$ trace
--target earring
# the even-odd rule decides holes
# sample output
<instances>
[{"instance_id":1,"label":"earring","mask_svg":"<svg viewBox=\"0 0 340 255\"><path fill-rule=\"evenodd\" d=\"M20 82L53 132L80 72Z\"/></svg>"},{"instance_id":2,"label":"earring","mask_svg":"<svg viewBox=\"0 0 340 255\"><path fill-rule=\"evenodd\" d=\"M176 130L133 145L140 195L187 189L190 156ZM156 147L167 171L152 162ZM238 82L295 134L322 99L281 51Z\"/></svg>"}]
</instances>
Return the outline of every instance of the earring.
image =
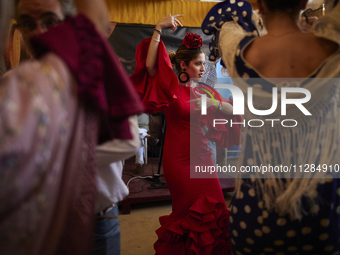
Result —
<instances>
[{"instance_id":1,"label":"earring","mask_svg":"<svg viewBox=\"0 0 340 255\"><path fill-rule=\"evenodd\" d=\"M190 78L187 72L186 71L185 73L186 69L182 69L184 70L178 74L178 78L181 83L187 83L188 82ZM186 80L182 80L181 77L181 75L186 75Z\"/></svg>"}]
</instances>

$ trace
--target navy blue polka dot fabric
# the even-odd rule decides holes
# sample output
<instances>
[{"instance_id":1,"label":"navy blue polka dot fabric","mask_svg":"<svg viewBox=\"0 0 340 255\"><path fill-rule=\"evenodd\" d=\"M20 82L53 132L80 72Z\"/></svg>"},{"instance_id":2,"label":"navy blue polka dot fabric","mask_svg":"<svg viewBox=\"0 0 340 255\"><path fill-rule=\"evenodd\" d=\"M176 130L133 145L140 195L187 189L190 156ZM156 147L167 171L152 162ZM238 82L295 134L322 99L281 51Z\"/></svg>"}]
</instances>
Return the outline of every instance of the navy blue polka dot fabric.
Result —
<instances>
[{"instance_id":1,"label":"navy blue polka dot fabric","mask_svg":"<svg viewBox=\"0 0 340 255\"><path fill-rule=\"evenodd\" d=\"M321 255L336 254L340 254L340 196L339 179L335 179L331 181L319 186L318 190L319 198L319 204L309 205L302 199L302 205L306 214L302 220L290 220L289 215L280 215L275 212L267 210L261 197L255 190L253 184L249 179L245 179L241 191L239 199L233 198L230 217L230 232L233 254L298 254L302 255L317 254Z\"/></svg>"},{"instance_id":2,"label":"navy blue polka dot fabric","mask_svg":"<svg viewBox=\"0 0 340 255\"><path fill-rule=\"evenodd\" d=\"M253 10L251 5L248 1L243 1L229 0L231 1L226 1L216 4L209 12L206 16L202 24L202 30L205 34L210 35L214 35L210 41L209 46L210 51L209 60L213 61L217 60L220 56L218 48L219 31L225 22L233 21L238 23L246 32L252 32L250 33L258 32L256 27L253 23L251 18Z\"/></svg>"}]
</instances>

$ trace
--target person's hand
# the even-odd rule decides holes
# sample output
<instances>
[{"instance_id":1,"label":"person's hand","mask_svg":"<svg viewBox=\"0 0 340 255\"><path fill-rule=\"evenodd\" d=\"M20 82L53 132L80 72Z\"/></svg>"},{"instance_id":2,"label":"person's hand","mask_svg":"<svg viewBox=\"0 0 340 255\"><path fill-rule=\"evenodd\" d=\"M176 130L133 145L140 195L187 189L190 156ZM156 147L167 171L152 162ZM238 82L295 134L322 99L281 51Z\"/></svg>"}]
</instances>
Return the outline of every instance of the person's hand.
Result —
<instances>
[{"instance_id":1,"label":"person's hand","mask_svg":"<svg viewBox=\"0 0 340 255\"><path fill-rule=\"evenodd\" d=\"M318 17L314 16L308 17L308 23L306 17L301 16L298 23L298 26L302 32L307 32L312 28L313 24L317 22L318 21Z\"/></svg>"},{"instance_id":2,"label":"person's hand","mask_svg":"<svg viewBox=\"0 0 340 255\"><path fill-rule=\"evenodd\" d=\"M197 95L201 96L200 97L195 99L193 99L187 102L188 103L194 103L197 108L193 109L196 110L201 110L202 102L202 94L201 94L196 91L195 91ZM208 97L206 98L207 108L207 109L211 107L214 107L216 110L218 106L218 104L215 104L214 100L212 98Z\"/></svg>"},{"instance_id":3,"label":"person's hand","mask_svg":"<svg viewBox=\"0 0 340 255\"><path fill-rule=\"evenodd\" d=\"M182 27L184 27L183 26L179 20L176 18L184 16L181 14L171 15L171 12L170 14L161 20L156 24L156 28L157 30L161 30L165 28L171 27L171 30L174 31L175 31L178 25Z\"/></svg>"}]
</instances>

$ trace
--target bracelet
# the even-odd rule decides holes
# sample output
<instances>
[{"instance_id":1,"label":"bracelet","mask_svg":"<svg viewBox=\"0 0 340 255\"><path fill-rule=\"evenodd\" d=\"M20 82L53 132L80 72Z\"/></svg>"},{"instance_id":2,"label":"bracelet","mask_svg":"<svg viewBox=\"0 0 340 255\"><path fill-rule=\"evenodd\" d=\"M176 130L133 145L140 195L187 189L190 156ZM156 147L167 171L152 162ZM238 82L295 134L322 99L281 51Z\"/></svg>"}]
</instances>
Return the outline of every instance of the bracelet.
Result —
<instances>
[{"instance_id":1,"label":"bracelet","mask_svg":"<svg viewBox=\"0 0 340 255\"><path fill-rule=\"evenodd\" d=\"M223 107L222 103L220 102L219 101L218 109L221 111Z\"/></svg>"},{"instance_id":2,"label":"bracelet","mask_svg":"<svg viewBox=\"0 0 340 255\"><path fill-rule=\"evenodd\" d=\"M158 42L160 42L160 39L156 40L158 39L151 38L155 41Z\"/></svg>"},{"instance_id":3,"label":"bracelet","mask_svg":"<svg viewBox=\"0 0 340 255\"><path fill-rule=\"evenodd\" d=\"M161 30L159 30L155 28L154 27L154 31L156 31L159 35L163 35L162 34Z\"/></svg>"}]
</instances>

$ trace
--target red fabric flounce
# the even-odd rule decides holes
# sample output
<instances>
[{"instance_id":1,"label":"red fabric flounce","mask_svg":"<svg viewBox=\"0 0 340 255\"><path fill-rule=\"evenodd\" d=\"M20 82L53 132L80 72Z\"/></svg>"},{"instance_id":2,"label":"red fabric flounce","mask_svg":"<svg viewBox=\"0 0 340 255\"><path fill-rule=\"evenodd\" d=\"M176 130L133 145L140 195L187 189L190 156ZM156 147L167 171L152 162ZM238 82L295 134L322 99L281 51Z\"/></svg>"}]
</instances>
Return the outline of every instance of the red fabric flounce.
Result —
<instances>
[{"instance_id":1,"label":"red fabric flounce","mask_svg":"<svg viewBox=\"0 0 340 255\"><path fill-rule=\"evenodd\" d=\"M229 211L224 204L206 196L204 196L199 199L189 208L188 213L184 218L176 219L171 215L160 217L161 227L156 232L158 236L158 240L154 245L157 254L162 255L185 255L189 254L196 255L208 255L212 254L217 255L230 255L231 251L230 240L228 231L229 221Z\"/></svg>"},{"instance_id":2,"label":"red fabric flounce","mask_svg":"<svg viewBox=\"0 0 340 255\"><path fill-rule=\"evenodd\" d=\"M232 119L233 123L243 121L240 115L232 116L233 115L228 116L224 115L215 109L208 109L208 114L205 116L201 116L199 121L209 128L205 135L205 138L216 143L218 145L224 148L228 148L233 145L237 146L242 143L241 130L240 125L236 125L230 126L230 122ZM213 126L214 119L221 119L229 121L227 124L221 124ZM213 114L209 113L213 111Z\"/></svg>"},{"instance_id":3,"label":"red fabric flounce","mask_svg":"<svg viewBox=\"0 0 340 255\"><path fill-rule=\"evenodd\" d=\"M224 148L228 148L233 145L237 146L242 143L241 134L241 130L240 125L236 125L230 126L231 121L234 123L243 121L240 115L225 115L220 112L221 111L216 109L212 107L207 110L207 115L201 115L198 120L202 127L204 125L209 129L205 134L205 138L216 143L218 145ZM211 92L215 98L221 98L222 102L227 102L233 105L233 102L222 97L219 93L218 97L215 92ZM219 124L214 126L214 119L219 119L226 120L229 122L226 124ZM200 85L193 89L194 90L201 94L208 94L199 89ZM195 93L192 93L191 98L195 97L196 98L201 97Z\"/></svg>"},{"instance_id":4,"label":"red fabric flounce","mask_svg":"<svg viewBox=\"0 0 340 255\"><path fill-rule=\"evenodd\" d=\"M137 92L142 100L146 109L145 112L151 113L163 111L167 107L176 99L175 95L179 85L177 77L172 68L172 65L167 51L163 42L161 40L158 48L157 67L160 71L153 77L148 76L146 68L146 59L151 38L149 38L144 40L137 46L135 54L135 68L134 72L130 77L136 88Z\"/></svg>"},{"instance_id":5,"label":"red fabric flounce","mask_svg":"<svg viewBox=\"0 0 340 255\"><path fill-rule=\"evenodd\" d=\"M108 43L97 31L95 27L89 19L84 15L81 14L75 17L68 17L64 22L57 26L50 28L47 32L34 37L31 41L32 47L36 56L38 58L49 52L53 52L65 61L65 62L77 81L77 91L78 97L85 107L91 108L96 110L100 113L101 119L101 127L106 127L100 132L108 134L101 134L108 139L118 138L123 139L132 139L127 118L132 115L142 113L143 107L133 86L126 72L120 63L112 48Z\"/></svg>"}]
</instances>

